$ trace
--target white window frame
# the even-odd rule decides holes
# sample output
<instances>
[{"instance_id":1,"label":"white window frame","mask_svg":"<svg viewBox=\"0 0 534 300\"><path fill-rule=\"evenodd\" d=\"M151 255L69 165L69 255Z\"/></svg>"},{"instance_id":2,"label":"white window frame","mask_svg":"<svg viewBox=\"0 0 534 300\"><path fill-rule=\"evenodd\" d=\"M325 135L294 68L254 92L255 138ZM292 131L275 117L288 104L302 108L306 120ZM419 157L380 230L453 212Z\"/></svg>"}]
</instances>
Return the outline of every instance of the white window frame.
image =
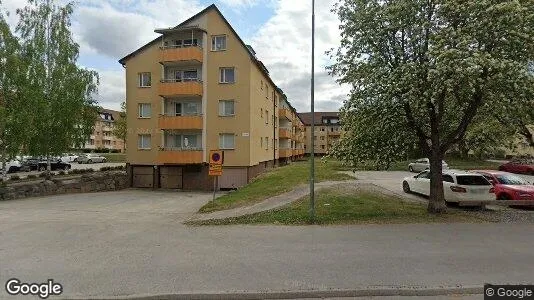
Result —
<instances>
[{"instance_id":1,"label":"white window frame","mask_svg":"<svg viewBox=\"0 0 534 300\"><path fill-rule=\"evenodd\" d=\"M235 100L231 99L232 100L219 100L219 116L224 117L230 117L235 116ZM230 113L232 114L226 112L227 109L225 104L229 104L227 103L231 103L233 109L233 113ZM221 109L222 107L222 111Z\"/></svg>"},{"instance_id":2,"label":"white window frame","mask_svg":"<svg viewBox=\"0 0 534 300\"><path fill-rule=\"evenodd\" d=\"M151 107L151 103L139 103L138 106L138 118L143 119L147 119L151 118L152 112ZM148 114L149 115L143 115L143 109L142 109L144 105L148 106L149 111Z\"/></svg>"},{"instance_id":3,"label":"white window frame","mask_svg":"<svg viewBox=\"0 0 534 300\"><path fill-rule=\"evenodd\" d=\"M219 68L219 83L224 84L232 84L236 82L236 76L235 67L223 67ZM226 75L225 71L228 70L232 70L234 74L234 81L230 81L232 82L226 80Z\"/></svg>"},{"instance_id":4,"label":"white window frame","mask_svg":"<svg viewBox=\"0 0 534 300\"><path fill-rule=\"evenodd\" d=\"M223 34L224 35L212 35L211 44L211 51L226 51L227 49L227 44L228 40L227 39L227 35ZM217 46L217 39L220 38L224 38L224 47L222 47L218 49Z\"/></svg>"},{"instance_id":5,"label":"white window frame","mask_svg":"<svg viewBox=\"0 0 534 300\"><path fill-rule=\"evenodd\" d=\"M233 133L223 133L219 134L219 149L226 150L234 150L235 148L235 134ZM232 143L233 145L231 146L225 145L225 138L228 138L231 137Z\"/></svg>"},{"instance_id":6,"label":"white window frame","mask_svg":"<svg viewBox=\"0 0 534 300\"><path fill-rule=\"evenodd\" d=\"M141 150L150 150L151 148L151 135L149 134L138 134L138 149ZM144 144L143 140L145 139L148 138L148 147L144 147L143 144Z\"/></svg>"},{"instance_id":7,"label":"white window frame","mask_svg":"<svg viewBox=\"0 0 534 300\"><path fill-rule=\"evenodd\" d=\"M151 84L152 80L151 77L151 73L149 72L141 72L139 73L138 74L138 86L142 88L148 88L152 86ZM144 85L144 83L143 76L148 74L149 78L149 85Z\"/></svg>"}]
</instances>

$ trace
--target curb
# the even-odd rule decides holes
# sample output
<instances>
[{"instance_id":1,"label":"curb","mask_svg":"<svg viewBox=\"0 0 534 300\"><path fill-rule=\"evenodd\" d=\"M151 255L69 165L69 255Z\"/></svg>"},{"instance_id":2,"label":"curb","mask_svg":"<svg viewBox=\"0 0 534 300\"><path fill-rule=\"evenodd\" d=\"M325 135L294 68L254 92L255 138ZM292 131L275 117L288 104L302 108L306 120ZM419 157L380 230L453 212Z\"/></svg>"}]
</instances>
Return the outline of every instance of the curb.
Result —
<instances>
[{"instance_id":1,"label":"curb","mask_svg":"<svg viewBox=\"0 0 534 300\"><path fill-rule=\"evenodd\" d=\"M62 299L69 300L87 299L94 300L153 300L157 299L176 300L189 299L198 300L221 299L231 299L235 300L248 299L288 299L311 298L340 298L347 297L410 296L414 297L419 296L470 295L483 294L483 287L477 286L469 287L440 287L436 288L416 287L389 287L362 289L336 290L321 290L299 291L261 292L230 292L196 293L166 294L156 295L139 295L112 297L104 297L64 298Z\"/></svg>"}]
</instances>

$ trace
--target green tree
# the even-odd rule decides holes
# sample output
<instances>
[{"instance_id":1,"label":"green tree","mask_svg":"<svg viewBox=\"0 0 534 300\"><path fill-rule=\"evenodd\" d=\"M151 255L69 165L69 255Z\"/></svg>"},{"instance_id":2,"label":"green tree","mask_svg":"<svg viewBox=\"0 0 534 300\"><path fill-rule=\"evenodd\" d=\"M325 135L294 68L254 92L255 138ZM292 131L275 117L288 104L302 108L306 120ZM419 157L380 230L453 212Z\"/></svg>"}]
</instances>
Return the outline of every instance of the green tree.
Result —
<instances>
[{"instance_id":1,"label":"green tree","mask_svg":"<svg viewBox=\"0 0 534 300\"><path fill-rule=\"evenodd\" d=\"M361 107L370 110L379 110L382 117L401 113L400 118L389 118L396 123L383 139L396 139L413 135L421 151L429 157L431 166L430 197L428 211L432 213L446 212L442 179L442 160L446 152L464 138L468 128L484 105L495 106L505 105L504 96L512 90L516 92L531 81L532 75L527 69L528 63L534 59L534 3L529 0L490 0L470 1L448 0L401 0L393 1L371 0L342 0L334 9L341 22L341 43L337 51L331 52L335 58L335 64L329 68L333 74L341 77L340 82L352 85L351 99L345 104L342 122L350 127L351 119L346 117ZM373 139L372 132L381 132L375 128L381 122L375 121L359 129L369 131L368 138Z\"/></svg>"},{"instance_id":2,"label":"green tree","mask_svg":"<svg viewBox=\"0 0 534 300\"><path fill-rule=\"evenodd\" d=\"M123 150L127 149L126 148L127 128L127 120L126 115L127 117L126 106L126 102L122 102L121 105L121 111L119 115L119 119L115 120L114 128L113 131L113 135L118 138L123 140L124 141L123 146Z\"/></svg>"},{"instance_id":3,"label":"green tree","mask_svg":"<svg viewBox=\"0 0 534 300\"><path fill-rule=\"evenodd\" d=\"M71 24L70 20L73 12L73 3L62 6L58 6L50 0L29 0L25 8L17 10L19 17L17 31L21 38L21 43L24 54L30 63L28 74L30 87L32 91L31 106L34 116L32 127L34 128L28 148L30 154L47 156L58 155L72 148L74 144L79 144L86 140L93 128L97 115L96 101L93 97L97 91L98 81L98 74L93 71L78 67L76 63L79 55L79 45L73 40L70 28Z\"/></svg>"},{"instance_id":4,"label":"green tree","mask_svg":"<svg viewBox=\"0 0 534 300\"><path fill-rule=\"evenodd\" d=\"M18 40L12 33L9 26L5 20L4 15L0 10L0 163L1 169L4 170L6 161L12 159L15 155L19 154L27 138L29 130L27 125L28 119L27 108L27 104L25 100L25 69L27 65L21 57L20 46Z\"/></svg>"}]
</instances>

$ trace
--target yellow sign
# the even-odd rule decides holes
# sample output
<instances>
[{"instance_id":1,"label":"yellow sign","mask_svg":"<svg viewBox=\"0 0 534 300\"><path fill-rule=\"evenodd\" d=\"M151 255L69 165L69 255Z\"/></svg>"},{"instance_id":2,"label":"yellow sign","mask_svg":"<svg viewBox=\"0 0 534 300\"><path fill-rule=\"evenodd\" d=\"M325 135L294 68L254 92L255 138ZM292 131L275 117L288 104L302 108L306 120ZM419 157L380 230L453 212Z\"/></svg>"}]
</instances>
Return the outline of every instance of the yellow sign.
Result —
<instances>
[{"instance_id":1,"label":"yellow sign","mask_svg":"<svg viewBox=\"0 0 534 300\"><path fill-rule=\"evenodd\" d=\"M209 171L209 176L221 176L222 174L222 165L218 164L211 164L210 162Z\"/></svg>"},{"instance_id":2,"label":"yellow sign","mask_svg":"<svg viewBox=\"0 0 534 300\"><path fill-rule=\"evenodd\" d=\"M221 176L222 174L223 156L223 152L219 150L211 150L210 152L209 165L209 176Z\"/></svg>"}]
</instances>

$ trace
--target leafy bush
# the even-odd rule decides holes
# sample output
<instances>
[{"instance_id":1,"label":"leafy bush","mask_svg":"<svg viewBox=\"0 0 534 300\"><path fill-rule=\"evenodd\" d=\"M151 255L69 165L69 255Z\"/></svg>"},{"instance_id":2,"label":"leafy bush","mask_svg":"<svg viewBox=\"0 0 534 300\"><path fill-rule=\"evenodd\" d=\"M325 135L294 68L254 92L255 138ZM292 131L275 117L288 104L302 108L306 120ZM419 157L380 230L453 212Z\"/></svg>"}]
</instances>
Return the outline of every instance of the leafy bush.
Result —
<instances>
[{"instance_id":1,"label":"leafy bush","mask_svg":"<svg viewBox=\"0 0 534 300\"><path fill-rule=\"evenodd\" d=\"M37 177L37 175L31 174L26 177L29 179L36 179Z\"/></svg>"},{"instance_id":2,"label":"leafy bush","mask_svg":"<svg viewBox=\"0 0 534 300\"><path fill-rule=\"evenodd\" d=\"M47 172L42 172L38 175L40 178L44 178L47 177L48 173L47 175ZM50 176L52 175L51 173Z\"/></svg>"},{"instance_id":3,"label":"leafy bush","mask_svg":"<svg viewBox=\"0 0 534 300\"><path fill-rule=\"evenodd\" d=\"M58 175L65 175L66 173L62 170L58 172Z\"/></svg>"},{"instance_id":4,"label":"leafy bush","mask_svg":"<svg viewBox=\"0 0 534 300\"><path fill-rule=\"evenodd\" d=\"M17 175L12 175L10 178L11 182L12 181L20 180L20 177Z\"/></svg>"}]
</instances>

